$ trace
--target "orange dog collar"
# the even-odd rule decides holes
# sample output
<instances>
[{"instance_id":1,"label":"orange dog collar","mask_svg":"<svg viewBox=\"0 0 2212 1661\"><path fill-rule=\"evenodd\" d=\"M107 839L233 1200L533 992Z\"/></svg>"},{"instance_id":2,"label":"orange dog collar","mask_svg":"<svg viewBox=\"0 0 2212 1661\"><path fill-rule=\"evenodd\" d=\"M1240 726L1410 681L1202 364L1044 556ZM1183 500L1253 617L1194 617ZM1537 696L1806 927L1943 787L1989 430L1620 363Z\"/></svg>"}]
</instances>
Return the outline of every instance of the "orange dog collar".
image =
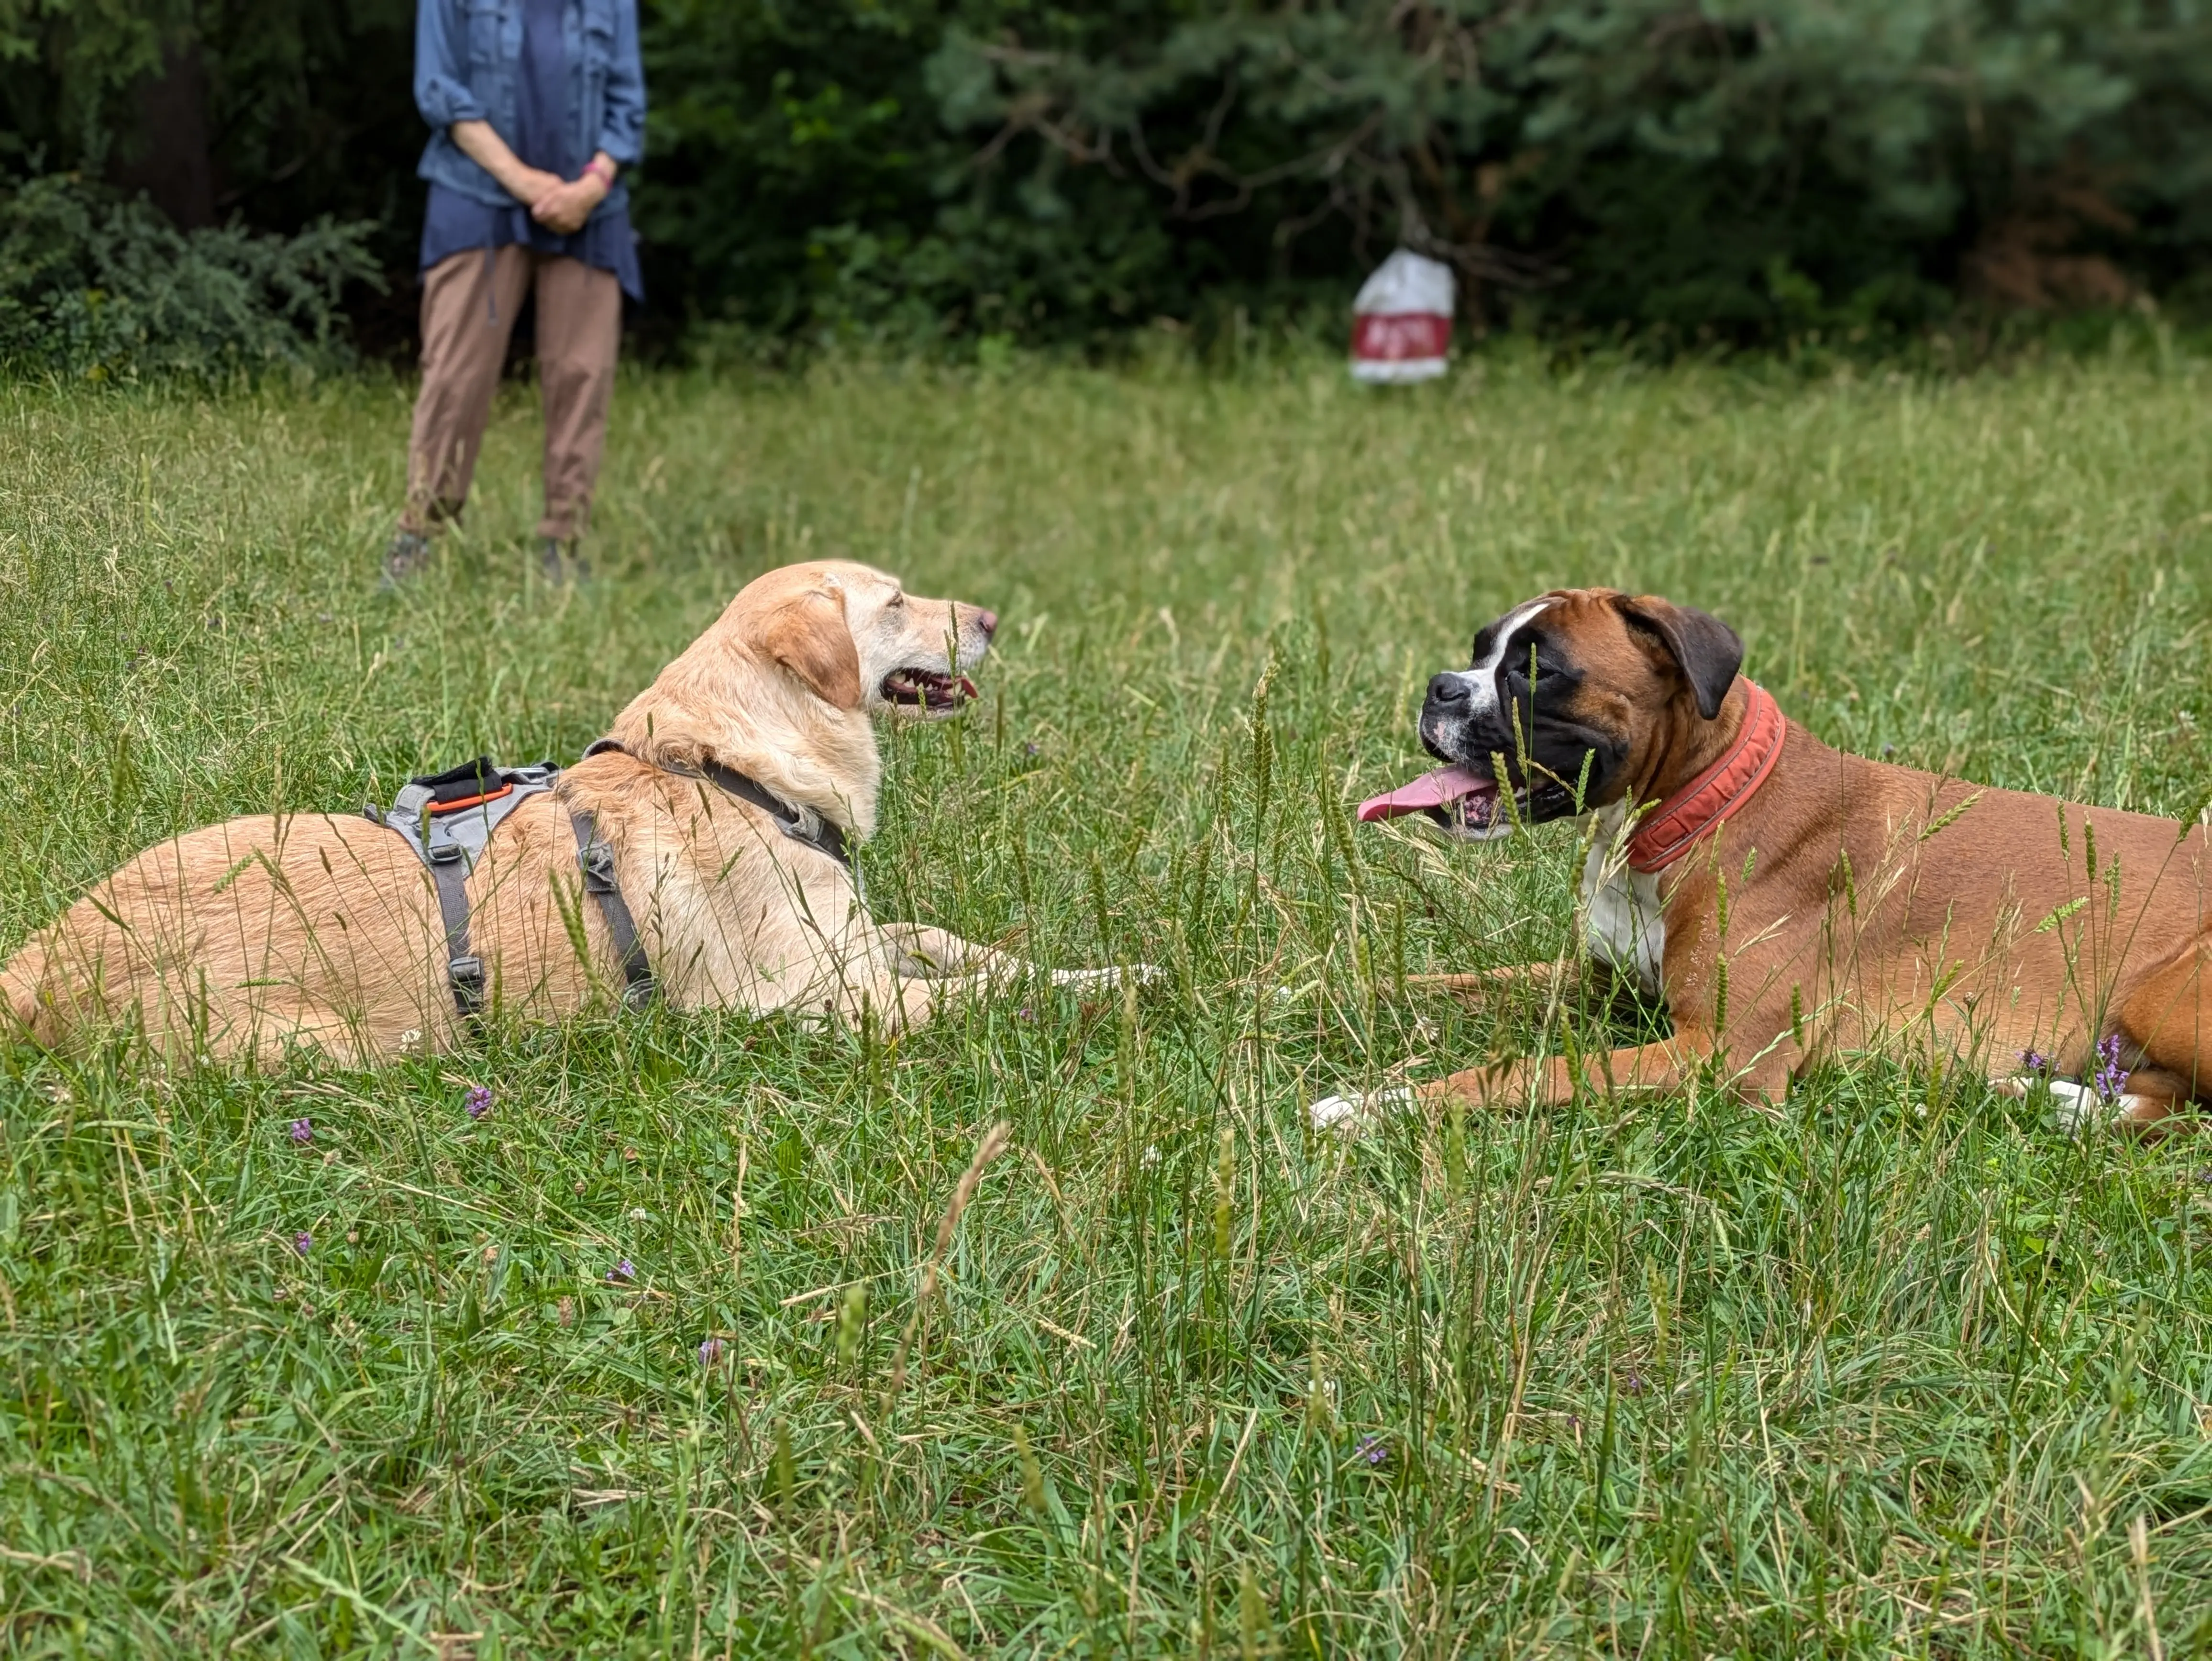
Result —
<instances>
[{"instance_id":1,"label":"orange dog collar","mask_svg":"<svg viewBox=\"0 0 2212 1661\"><path fill-rule=\"evenodd\" d=\"M1630 838L1626 864L1636 873L1652 874L1674 863L1748 801L1770 775L1784 747L1787 724L1774 698L1760 686L1747 680L1747 708L1736 739L1718 760L1666 800Z\"/></svg>"}]
</instances>

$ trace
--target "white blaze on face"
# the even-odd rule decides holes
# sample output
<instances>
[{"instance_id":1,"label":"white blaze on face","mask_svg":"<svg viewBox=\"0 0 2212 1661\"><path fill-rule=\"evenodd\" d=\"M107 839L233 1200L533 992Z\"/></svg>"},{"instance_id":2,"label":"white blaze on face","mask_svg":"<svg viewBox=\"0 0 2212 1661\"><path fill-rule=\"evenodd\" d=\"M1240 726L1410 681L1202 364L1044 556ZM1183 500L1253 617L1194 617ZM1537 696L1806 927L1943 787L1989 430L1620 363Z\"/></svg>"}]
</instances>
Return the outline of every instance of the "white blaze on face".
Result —
<instances>
[{"instance_id":1,"label":"white blaze on face","mask_svg":"<svg viewBox=\"0 0 2212 1661\"><path fill-rule=\"evenodd\" d=\"M1528 623L1554 602L1548 598L1529 602L1508 615L1498 626L1488 655L1458 677L1468 684L1470 697L1469 721L1478 721L1498 713L1497 690L1498 675L1515 636Z\"/></svg>"}]
</instances>

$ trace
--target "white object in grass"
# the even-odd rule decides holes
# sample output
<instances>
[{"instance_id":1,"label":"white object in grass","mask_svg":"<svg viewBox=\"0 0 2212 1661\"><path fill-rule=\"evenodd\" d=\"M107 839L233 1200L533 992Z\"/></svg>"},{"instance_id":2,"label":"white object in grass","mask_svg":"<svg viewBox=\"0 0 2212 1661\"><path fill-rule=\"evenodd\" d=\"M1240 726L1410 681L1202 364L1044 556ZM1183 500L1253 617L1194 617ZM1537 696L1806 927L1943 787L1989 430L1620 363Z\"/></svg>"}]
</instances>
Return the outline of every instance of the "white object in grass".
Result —
<instances>
[{"instance_id":1,"label":"white object in grass","mask_svg":"<svg viewBox=\"0 0 2212 1661\"><path fill-rule=\"evenodd\" d=\"M1316 1099L1307 1106L1310 1123L1316 1132L1358 1135L1388 1110L1405 1106L1413 1099L1411 1088L1400 1086L1357 1097L1328 1096Z\"/></svg>"}]
</instances>

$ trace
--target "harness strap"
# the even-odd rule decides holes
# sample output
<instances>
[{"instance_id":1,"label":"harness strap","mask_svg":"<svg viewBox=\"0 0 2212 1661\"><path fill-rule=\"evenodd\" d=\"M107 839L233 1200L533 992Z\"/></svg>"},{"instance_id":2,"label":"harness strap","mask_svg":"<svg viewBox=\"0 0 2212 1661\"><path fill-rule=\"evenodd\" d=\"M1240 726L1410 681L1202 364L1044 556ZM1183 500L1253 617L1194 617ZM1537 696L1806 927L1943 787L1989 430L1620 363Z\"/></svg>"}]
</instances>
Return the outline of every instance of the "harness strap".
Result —
<instances>
[{"instance_id":1,"label":"harness strap","mask_svg":"<svg viewBox=\"0 0 2212 1661\"><path fill-rule=\"evenodd\" d=\"M610 751L620 751L665 771L704 780L768 812L783 835L822 853L850 870L853 861L843 828L825 818L817 810L793 804L750 777L711 759L696 768L635 756L612 738L600 738L585 749L584 758Z\"/></svg>"},{"instance_id":2,"label":"harness strap","mask_svg":"<svg viewBox=\"0 0 2212 1661\"><path fill-rule=\"evenodd\" d=\"M611 844L599 837L594 815L587 810L572 812L572 825L577 845L577 860L586 892L593 897L609 928L624 976L623 1003L635 1007L651 999L654 988L652 971L631 914L624 900L616 878L613 850Z\"/></svg>"},{"instance_id":3,"label":"harness strap","mask_svg":"<svg viewBox=\"0 0 2212 1661\"><path fill-rule=\"evenodd\" d=\"M546 762L517 769L501 769L488 757L482 757L441 773L410 778L387 812L370 805L363 810L369 818L399 835L432 875L444 929L448 983L457 1011L465 1023L483 1008L485 976L483 963L471 950L466 883L500 824L530 797L553 790L561 770Z\"/></svg>"},{"instance_id":4,"label":"harness strap","mask_svg":"<svg viewBox=\"0 0 2212 1661\"><path fill-rule=\"evenodd\" d=\"M459 847L447 842L431 845L428 856L445 931L449 987L458 1012L465 1021L481 1012L484 975L481 960L470 952L470 907L465 886L470 872Z\"/></svg>"},{"instance_id":5,"label":"harness strap","mask_svg":"<svg viewBox=\"0 0 2212 1661\"><path fill-rule=\"evenodd\" d=\"M852 863L843 829L814 811L792 805L749 776L709 759L702 764L698 774L726 793L747 800L769 812L787 837L811 846L850 869Z\"/></svg>"}]
</instances>

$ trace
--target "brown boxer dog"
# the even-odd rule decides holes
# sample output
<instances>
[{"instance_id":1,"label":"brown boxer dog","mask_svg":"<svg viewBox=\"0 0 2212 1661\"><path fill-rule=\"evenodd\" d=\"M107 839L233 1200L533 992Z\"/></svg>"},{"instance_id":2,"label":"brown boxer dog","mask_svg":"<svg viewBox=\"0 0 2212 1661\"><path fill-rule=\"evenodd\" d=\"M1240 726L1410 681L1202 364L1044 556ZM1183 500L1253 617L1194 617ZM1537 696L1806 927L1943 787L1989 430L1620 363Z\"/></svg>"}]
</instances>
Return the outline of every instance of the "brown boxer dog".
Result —
<instances>
[{"instance_id":1,"label":"brown boxer dog","mask_svg":"<svg viewBox=\"0 0 2212 1661\"><path fill-rule=\"evenodd\" d=\"M2212 1044L2212 875L2203 825L2063 802L1841 754L1782 715L1766 691L1740 676L1741 641L1718 619L1655 597L1582 588L1555 591L1516 607L1476 634L1471 669L1434 677L1419 721L1421 741L1446 767L1362 806L1363 820L1421 812L1459 838L1489 839L1527 824L1588 815L1581 882L1586 952L1668 1004L1674 1036L1633 1049L1496 1063L1389 1094L1504 1105L1564 1104L1581 1091L1670 1088L1706 1068L1745 1095L1773 1096L1821 1059L1867 1050L1961 1057L2014 1094L2048 1090L2057 1121L2070 1129L2099 1119L2149 1128L2203 1097ZM1460 992L1554 970L1540 964L1425 980ZM1353 1123L1383 1098L1314 1103L1317 1126Z\"/></svg>"}]
</instances>

